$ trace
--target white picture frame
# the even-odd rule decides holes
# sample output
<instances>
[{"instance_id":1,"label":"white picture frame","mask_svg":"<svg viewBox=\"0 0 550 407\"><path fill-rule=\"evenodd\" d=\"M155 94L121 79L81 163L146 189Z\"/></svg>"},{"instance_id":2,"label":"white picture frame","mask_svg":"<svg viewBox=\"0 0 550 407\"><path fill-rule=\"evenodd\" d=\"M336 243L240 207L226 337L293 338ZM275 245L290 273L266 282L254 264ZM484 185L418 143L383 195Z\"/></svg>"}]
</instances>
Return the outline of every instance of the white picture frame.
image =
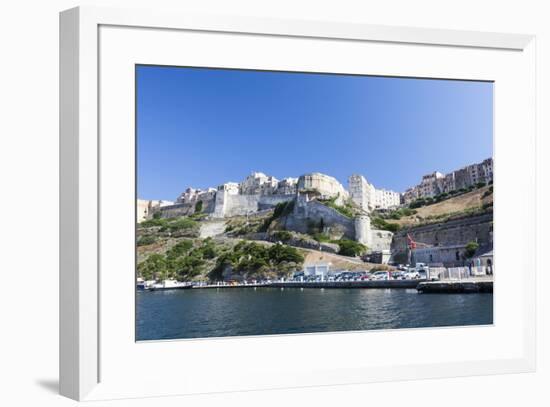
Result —
<instances>
[{"instance_id":1,"label":"white picture frame","mask_svg":"<svg viewBox=\"0 0 550 407\"><path fill-rule=\"evenodd\" d=\"M535 38L529 35L479 32L243 17L184 14L156 11L81 7L61 12L60 20L60 393L70 398L81 400L201 393L219 391L252 390L393 380L534 371L535 365L535 182ZM510 250L505 238L507 233L519 234L516 250L521 282L515 283L500 264L496 293L497 301L510 302L509 296L515 289L519 299L510 312L502 312L492 331L469 328L438 330L446 337L460 337L457 341L472 340L483 335L493 341L495 352L486 358L474 352L469 360L457 353L455 360L443 360L426 354L426 364L415 361L400 363L391 357L362 359L327 355L324 367L315 364L312 353L298 362L291 353L285 366L276 364L281 355L278 350L310 342L313 348L340 341L396 341L407 335L414 341L421 341L431 335L431 330L392 332L290 335L204 340L157 342L144 345L129 345L128 326L133 320L123 324L111 315L109 304L113 305L113 292L104 288L101 269L111 254L104 242L112 241L115 229L107 233L102 219L131 208L127 199L117 200L113 189L108 186L114 166L109 166L109 152L127 151L119 170L126 175L134 153L129 144L99 137L105 120L113 130L117 126L115 114L129 122L127 101L134 95L121 95L121 104L111 103L106 114L102 114L102 86L116 78L101 74L110 71L109 58L116 59L111 49L118 40L123 75L132 56L119 46L127 41L126 35L139 36L140 48L154 48L157 34L177 45L181 33L194 37L223 35L224 41L232 36L251 37L260 42L268 39L275 50L281 48L275 42L284 41L286 47L293 41L326 41L331 44L370 44L389 56L384 47L412 47L426 59L433 52L464 52L464 59L478 57L510 60L510 66L488 67L463 64L460 78L496 79L492 72L502 70L503 93L518 95L500 108L495 131L495 183L496 199L495 216L504 225L506 214L514 209L505 203L517 180L513 168L521 166L524 176L520 183L524 196L518 210L516 224L495 228L496 254ZM178 382L167 378L174 375L176 361L141 366L133 362L129 346L138 347L141 353L162 355L169 346L173 355L191 354L219 360L221 366L238 362L234 379L220 380L228 375L223 371L208 384L203 383L209 372L198 369L198 360L189 360L189 372L179 372ZM241 361L225 354L226 347L260 348L268 343L274 351L273 359L265 357L273 365L260 367L246 357ZM415 76L440 76L439 72L455 72L434 60L434 71L428 72L420 66L407 68ZM133 306L129 294L134 282L129 280L119 298L126 316ZM126 253L119 260L124 270L132 268L133 252ZM389 65L379 65L375 74L401 75ZM107 209L103 202L111 192L118 203ZM157 46L153 59L171 51ZM133 211L120 226L128 225L136 219ZM522 131L521 142L513 139L513 131ZM141 373L143 381L136 380L131 374ZM453 349L453 339L448 339L447 348ZM115 345L116 337L125 338Z\"/></svg>"}]
</instances>

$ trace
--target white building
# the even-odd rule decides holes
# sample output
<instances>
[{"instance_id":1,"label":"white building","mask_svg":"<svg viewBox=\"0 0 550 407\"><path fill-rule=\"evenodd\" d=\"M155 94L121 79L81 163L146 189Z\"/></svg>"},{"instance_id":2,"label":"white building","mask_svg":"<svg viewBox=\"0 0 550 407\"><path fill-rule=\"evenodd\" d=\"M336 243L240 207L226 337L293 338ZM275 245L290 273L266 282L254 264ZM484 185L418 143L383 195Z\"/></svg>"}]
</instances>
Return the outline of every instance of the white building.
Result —
<instances>
[{"instance_id":1,"label":"white building","mask_svg":"<svg viewBox=\"0 0 550 407\"><path fill-rule=\"evenodd\" d=\"M320 277L325 278L329 275L331 263L311 263L309 264L305 264L303 269L305 277Z\"/></svg>"},{"instance_id":2,"label":"white building","mask_svg":"<svg viewBox=\"0 0 550 407\"><path fill-rule=\"evenodd\" d=\"M399 206L401 197L399 193L394 191L382 189L375 189L375 209L387 209Z\"/></svg>"},{"instance_id":3,"label":"white building","mask_svg":"<svg viewBox=\"0 0 550 407\"><path fill-rule=\"evenodd\" d=\"M348 180L349 193L353 202L364 210L368 212L372 211L374 209L387 209L401 205L400 204L401 198L401 194L394 191L383 189L377 189L365 179L362 175L354 174Z\"/></svg>"},{"instance_id":4,"label":"white building","mask_svg":"<svg viewBox=\"0 0 550 407\"><path fill-rule=\"evenodd\" d=\"M287 177L282 180L279 181L277 187L276 192L275 190L276 194L285 195L291 195L296 194L297 190L297 188L298 178Z\"/></svg>"},{"instance_id":5,"label":"white building","mask_svg":"<svg viewBox=\"0 0 550 407\"><path fill-rule=\"evenodd\" d=\"M493 180L493 158L488 158L480 163L472 164L444 175L439 172L434 172L423 176L420 184L406 190L403 196L405 204L408 204L419 198L424 198L433 197L442 193L447 193L480 184L490 184Z\"/></svg>"},{"instance_id":6,"label":"white building","mask_svg":"<svg viewBox=\"0 0 550 407\"><path fill-rule=\"evenodd\" d=\"M171 201L159 200L146 200L138 199L136 207L136 222L139 223L150 218L155 211L157 209L161 207L173 205L175 203Z\"/></svg>"},{"instance_id":7,"label":"white building","mask_svg":"<svg viewBox=\"0 0 550 407\"><path fill-rule=\"evenodd\" d=\"M350 197L355 204L365 211L369 212L375 208L376 199L375 190L374 186L367 181L362 175L354 174L348 178L348 185Z\"/></svg>"},{"instance_id":8,"label":"white building","mask_svg":"<svg viewBox=\"0 0 550 407\"><path fill-rule=\"evenodd\" d=\"M239 192L243 195L266 195L273 194L277 188L279 181L275 177L267 175L261 172L252 172L240 185Z\"/></svg>"},{"instance_id":9,"label":"white building","mask_svg":"<svg viewBox=\"0 0 550 407\"><path fill-rule=\"evenodd\" d=\"M187 203L191 204L195 203L200 200L204 201L211 200L215 198L216 188L209 188L205 190L199 189L195 189L190 187L185 190L176 200L177 203Z\"/></svg>"}]
</instances>

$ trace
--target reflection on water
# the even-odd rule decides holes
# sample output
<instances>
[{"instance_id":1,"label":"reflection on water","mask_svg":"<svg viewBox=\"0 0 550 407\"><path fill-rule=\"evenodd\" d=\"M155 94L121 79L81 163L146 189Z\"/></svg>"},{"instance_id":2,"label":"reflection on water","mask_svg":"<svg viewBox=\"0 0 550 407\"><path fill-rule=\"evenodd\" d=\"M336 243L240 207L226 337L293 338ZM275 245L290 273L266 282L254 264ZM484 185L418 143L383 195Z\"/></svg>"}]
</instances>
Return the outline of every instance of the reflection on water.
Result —
<instances>
[{"instance_id":1,"label":"reflection on water","mask_svg":"<svg viewBox=\"0 0 550 407\"><path fill-rule=\"evenodd\" d=\"M137 292L137 340L143 340L210 337L361 330L493 324L493 294L418 294L416 290L404 289L333 289L267 288L222 288L143 292Z\"/></svg>"}]
</instances>

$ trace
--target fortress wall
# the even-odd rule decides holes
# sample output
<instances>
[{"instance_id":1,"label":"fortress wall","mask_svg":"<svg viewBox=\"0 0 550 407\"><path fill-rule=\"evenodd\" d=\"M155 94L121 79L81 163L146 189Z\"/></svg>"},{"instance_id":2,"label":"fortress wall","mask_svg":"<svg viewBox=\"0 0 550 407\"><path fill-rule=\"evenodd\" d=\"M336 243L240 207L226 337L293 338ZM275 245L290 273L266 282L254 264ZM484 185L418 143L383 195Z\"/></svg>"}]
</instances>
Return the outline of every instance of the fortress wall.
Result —
<instances>
[{"instance_id":1,"label":"fortress wall","mask_svg":"<svg viewBox=\"0 0 550 407\"><path fill-rule=\"evenodd\" d=\"M292 200L295 198L295 194L291 194L289 195L267 195L261 196L258 205L258 210L264 210L272 208L278 204L283 202L287 202Z\"/></svg>"},{"instance_id":2,"label":"fortress wall","mask_svg":"<svg viewBox=\"0 0 550 407\"><path fill-rule=\"evenodd\" d=\"M244 215L248 213L255 212L271 208L281 202L286 202L294 199L294 195L227 195L225 198L225 207L224 216L229 217L239 215Z\"/></svg>"},{"instance_id":3,"label":"fortress wall","mask_svg":"<svg viewBox=\"0 0 550 407\"><path fill-rule=\"evenodd\" d=\"M415 227L403 230L394 234L391 249L394 254L399 253L406 253L407 247L407 234L408 232L415 241L432 246L445 246L464 245L471 241L477 241L481 247L492 248L493 242L493 214L489 213L476 216L462 218L440 223Z\"/></svg>"},{"instance_id":4,"label":"fortress wall","mask_svg":"<svg viewBox=\"0 0 550 407\"><path fill-rule=\"evenodd\" d=\"M224 217L228 217L240 215L246 215L247 213L254 212L258 211L258 204L260 199L260 195L225 195L225 204Z\"/></svg>"},{"instance_id":5,"label":"fortress wall","mask_svg":"<svg viewBox=\"0 0 550 407\"><path fill-rule=\"evenodd\" d=\"M376 230L372 229L371 232L371 241L368 247L370 250L375 251L390 250L391 248L393 238L394 234L391 232L383 230Z\"/></svg>"},{"instance_id":6,"label":"fortress wall","mask_svg":"<svg viewBox=\"0 0 550 407\"><path fill-rule=\"evenodd\" d=\"M316 201L312 201L306 202L300 197L296 202L293 212L287 216L284 224L286 229L302 233L308 233L312 225L318 225L323 218L324 227L330 229L331 234L335 234L343 236L350 239L355 239L355 224L354 219L349 218L341 214L335 210Z\"/></svg>"},{"instance_id":7,"label":"fortress wall","mask_svg":"<svg viewBox=\"0 0 550 407\"><path fill-rule=\"evenodd\" d=\"M194 204L183 203L181 204L177 204L163 207L159 208L161 215L161 217L165 218L169 218L181 216L186 216L191 215L194 211Z\"/></svg>"},{"instance_id":8,"label":"fortress wall","mask_svg":"<svg viewBox=\"0 0 550 407\"><path fill-rule=\"evenodd\" d=\"M191 203L183 203L177 204L161 207L158 209L160 212L162 217L167 218L182 216L187 216L191 215L195 212L195 208L196 202ZM203 202L202 213L211 213L214 211L215 203L214 199L198 199Z\"/></svg>"}]
</instances>

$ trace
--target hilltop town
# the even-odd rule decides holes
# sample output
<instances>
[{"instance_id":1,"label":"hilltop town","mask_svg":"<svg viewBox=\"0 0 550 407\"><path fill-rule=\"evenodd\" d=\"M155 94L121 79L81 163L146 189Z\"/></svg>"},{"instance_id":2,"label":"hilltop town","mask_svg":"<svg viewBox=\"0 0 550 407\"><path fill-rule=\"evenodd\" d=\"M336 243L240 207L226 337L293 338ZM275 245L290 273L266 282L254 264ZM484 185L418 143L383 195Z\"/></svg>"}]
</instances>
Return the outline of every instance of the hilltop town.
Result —
<instances>
[{"instance_id":1,"label":"hilltop town","mask_svg":"<svg viewBox=\"0 0 550 407\"><path fill-rule=\"evenodd\" d=\"M493 162L491 158L445 174L434 172L423 176L419 184L408 189L402 193L376 187L360 174L351 174L346 188L337 180L329 175L314 172L280 180L260 172L253 172L241 182L228 182L203 190L189 187L173 201L137 201L138 243L138 259L142 271L155 268L149 263L152 254L162 257L165 262L179 249L181 255L176 257L190 262L183 268L190 272L189 277L214 279L237 273L287 273L309 262L330 261L348 269L381 267L385 264L407 263L411 258L411 241L415 240L413 261L449 266L462 265L473 256L492 252L492 198ZM253 252L266 259L256 267L249 264L242 266L242 256ZM273 247L285 246L284 253L273 254Z\"/></svg>"}]
</instances>

